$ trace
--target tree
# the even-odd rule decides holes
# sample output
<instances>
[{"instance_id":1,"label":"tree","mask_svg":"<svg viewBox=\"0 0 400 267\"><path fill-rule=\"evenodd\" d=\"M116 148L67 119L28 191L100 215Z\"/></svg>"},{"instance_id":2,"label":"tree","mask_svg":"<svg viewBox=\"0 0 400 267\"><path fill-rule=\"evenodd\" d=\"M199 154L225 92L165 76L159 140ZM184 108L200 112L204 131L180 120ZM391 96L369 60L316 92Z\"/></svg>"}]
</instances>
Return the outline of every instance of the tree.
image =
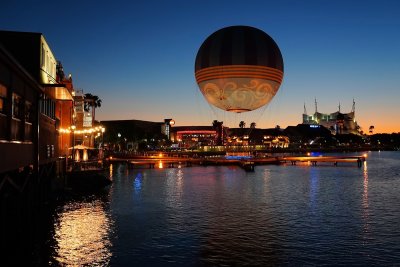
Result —
<instances>
[{"instance_id":1,"label":"tree","mask_svg":"<svg viewBox=\"0 0 400 267\"><path fill-rule=\"evenodd\" d=\"M254 129L255 127L256 129L256 124L257 123L253 122L250 124L250 128Z\"/></svg>"},{"instance_id":2,"label":"tree","mask_svg":"<svg viewBox=\"0 0 400 267\"><path fill-rule=\"evenodd\" d=\"M369 128L369 132L371 135L372 133L373 135L374 127L372 124Z\"/></svg>"},{"instance_id":3,"label":"tree","mask_svg":"<svg viewBox=\"0 0 400 267\"><path fill-rule=\"evenodd\" d=\"M215 120L212 123L213 127L216 131L217 135L216 138L216 145L223 145L223 121L219 121Z\"/></svg>"},{"instance_id":4,"label":"tree","mask_svg":"<svg viewBox=\"0 0 400 267\"><path fill-rule=\"evenodd\" d=\"M218 120L214 120L212 123L213 128L216 129L219 125L219 124Z\"/></svg>"},{"instance_id":5,"label":"tree","mask_svg":"<svg viewBox=\"0 0 400 267\"><path fill-rule=\"evenodd\" d=\"M245 128L246 123L244 121L240 121L239 126L239 128Z\"/></svg>"},{"instance_id":6,"label":"tree","mask_svg":"<svg viewBox=\"0 0 400 267\"><path fill-rule=\"evenodd\" d=\"M101 107L102 100L97 96L89 93L86 93L84 96L84 110L88 113L91 108L92 110L92 115L93 121L95 118L95 108L100 107Z\"/></svg>"}]
</instances>

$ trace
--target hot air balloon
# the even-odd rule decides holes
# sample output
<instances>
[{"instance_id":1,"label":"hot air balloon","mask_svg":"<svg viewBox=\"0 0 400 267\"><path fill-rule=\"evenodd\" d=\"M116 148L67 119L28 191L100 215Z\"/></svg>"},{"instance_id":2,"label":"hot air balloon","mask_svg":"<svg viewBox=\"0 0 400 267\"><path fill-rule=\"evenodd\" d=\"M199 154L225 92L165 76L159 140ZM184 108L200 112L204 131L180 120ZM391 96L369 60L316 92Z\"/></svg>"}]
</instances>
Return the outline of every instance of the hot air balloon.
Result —
<instances>
[{"instance_id":1,"label":"hot air balloon","mask_svg":"<svg viewBox=\"0 0 400 267\"><path fill-rule=\"evenodd\" d=\"M203 43L198 51L195 62L195 75L197 83L201 91L208 103L225 111L240 113L255 110L268 104L276 94L282 82L283 76L283 59L279 48L273 39L266 33L256 28L247 26L230 26L219 30L210 35Z\"/></svg>"}]
</instances>

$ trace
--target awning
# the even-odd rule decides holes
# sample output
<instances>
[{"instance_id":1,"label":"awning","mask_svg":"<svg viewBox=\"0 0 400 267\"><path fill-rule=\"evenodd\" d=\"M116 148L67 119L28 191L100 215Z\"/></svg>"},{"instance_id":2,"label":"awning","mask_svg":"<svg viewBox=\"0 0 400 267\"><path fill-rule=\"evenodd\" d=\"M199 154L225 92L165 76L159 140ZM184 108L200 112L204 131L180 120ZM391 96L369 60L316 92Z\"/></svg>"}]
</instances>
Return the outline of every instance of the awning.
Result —
<instances>
[{"instance_id":1,"label":"awning","mask_svg":"<svg viewBox=\"0 0 400 267\"><path fill-rule=\"evenodd\" d=\"M73 96L65 86L64 84L44 84L43 86L45 90L45 93L49 95L53 98L57 100L73 100Z\"/></svg>"}]
</instances>

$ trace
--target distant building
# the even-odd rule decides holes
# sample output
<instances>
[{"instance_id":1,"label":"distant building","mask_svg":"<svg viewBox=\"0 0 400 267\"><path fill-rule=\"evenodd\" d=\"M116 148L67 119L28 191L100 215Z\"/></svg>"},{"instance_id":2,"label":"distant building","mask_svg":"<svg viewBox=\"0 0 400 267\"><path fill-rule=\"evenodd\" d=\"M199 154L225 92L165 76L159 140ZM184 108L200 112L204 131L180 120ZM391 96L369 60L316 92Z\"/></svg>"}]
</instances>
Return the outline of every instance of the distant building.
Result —
<instances>
[{"instance_id":1,"label":"distant building","mask_svg":"<svg viewBox=\"0 0 400 267\"><path fill-rule=\"evenodd\" d=\"M115 150L137 150L139 143L153 143L164 142L167 140L167 136L163 134L163 130L165 127L165 122L155 122L139 120L106 120L99 122L107 129L104 133L104 144L108 149Z\"/></svg>"},{"instance_id":2,"label":"distant building","mask_svg":"<svg viewBox=\"0 0 400 267\"><path fill-rule=\"evenodd\" d=\"M261 150L273 148L287 148L289 145L289 138L285 135L284 130L279 128L269 129L247 128L232 128L224 127L223 123L215 120L211 126L174 126L174 120L165 118L164 122L155 122L136 120L123 120L101 121L107 130L104 135L104 141L110 150L137 150L158 148L185 149L198 149L206 151L246 151ZM147 147L139 147L140 143L147 144Z\"/></svg>"},{"instance_id":3,"label":"distant building","mask_svg":"<svg viewBox=\"0 0 400 267\"><path fill-rule=\"evenodd\" d=\"M229 128L228 131L228 138L227 142L228 146L252 146L257 149L264 150L262 149L279 148L287 148L289 145L289 138L285 134L283 130L279 128L264 129L254 128Z\"/></svg>"},{"instance_id":4,"label":"distant building","mask_svg":"<svg viewBox=\"0 0 400 267\"><path fill-rule=\"evenodd\" d=\"M315 110L314 114L310 115L307 114L306 107L304 106L303 120L302 124L316 125L320 125L330 130L332 134L355 134L360 135L360 128L357 123L355 117L355 103L353 99L353 103L352 110L348 113L342 113L340 109L340 103L339 106L339 110L333 113L322 113L318 112L317 102L315 99Z\"/></svg>"},{"instance_id":5,"label":"distant building","mask_svg":"<svg viewBox=\"0 0 400 267\"><path fill-rule=\"evenodd\" d=\"M178 147L183 148L192 148L202 146L209 146L217 144L217 136L218 136L216 128L212 126L178 126L171 129L171 141L178 144Z\"/></svg>"}]
</instances>

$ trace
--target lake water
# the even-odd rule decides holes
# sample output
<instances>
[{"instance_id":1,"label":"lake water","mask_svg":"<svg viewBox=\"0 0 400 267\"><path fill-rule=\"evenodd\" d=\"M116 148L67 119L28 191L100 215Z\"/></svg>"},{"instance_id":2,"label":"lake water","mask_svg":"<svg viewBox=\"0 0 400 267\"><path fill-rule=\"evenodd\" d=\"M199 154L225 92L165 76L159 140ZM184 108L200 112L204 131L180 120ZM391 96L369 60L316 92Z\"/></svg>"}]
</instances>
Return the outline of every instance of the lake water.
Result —
<instances>
[{"instance_id":1,"label":"lake water","mask_svg":"<svg viewBox=\"0 0 400 267\"><path fill-rule=\"evenodd\" d=\"M273 165L255 166L255 172L246 172L239 167L227 166L190 167L158 169L127 169L125 165L112 165L110 172L113 178L113 185L102 194L68 201L59 205L53 213L51 231L45 243L49 265L126 266L239 266L360 265L400 266L400 152L369 152L367 160L360 169L356 163L340 164L336 167L327 164L319 166L298 165L277 166Z\"/></svg>"}]
</instances>

